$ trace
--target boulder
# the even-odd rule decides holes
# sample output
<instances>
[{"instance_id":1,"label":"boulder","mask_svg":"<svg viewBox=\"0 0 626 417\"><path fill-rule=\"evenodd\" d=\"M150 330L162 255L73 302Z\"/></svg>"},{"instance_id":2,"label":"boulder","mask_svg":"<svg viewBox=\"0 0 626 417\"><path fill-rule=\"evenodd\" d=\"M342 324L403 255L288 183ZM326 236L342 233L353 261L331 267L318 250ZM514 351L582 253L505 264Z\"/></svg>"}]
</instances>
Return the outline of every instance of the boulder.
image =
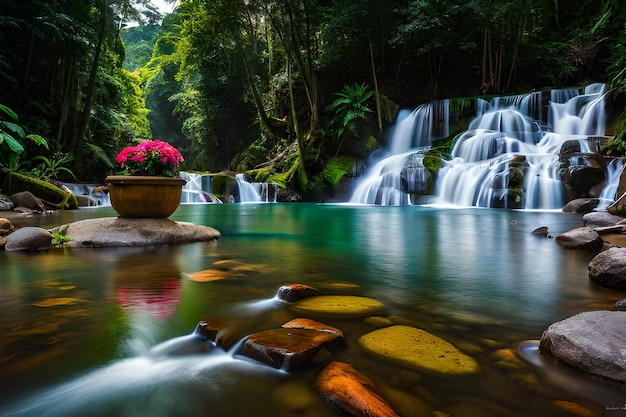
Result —
<instances>
[{"instance_id":1,"label":"boulder","mask_svg":"<svg viewBox=\"0 0 626 417\"><path fill-rule=\"evenodd\" d=\"M23 227L10 234L6 237L5 250L8 251L27 251L44 250L49 249L53 238L51 233L44 229L37 227Z\"/></svg>"},{"instance_id":2,"label":"boulder","mask_svg":"<svg viewBox=\"0 0 626 417\"><path fill-rule=\"evenodd\" d=\"M626 311L596 311L584 312L551 325L542 335L540 343L540 350L575 368L586 372L592 375L620 382L626 382L626 351L624 347L624 334L626 334Z\"/></svg>"},{"instance_id":3,"label":"boulder","mask_svg":"<svg viewBox=\"0 0 626 417\"><path fill-rule=\"evenodd\" d=\"M626 289L626 248L613 247L595 256L588 264L588 277L593 281L605 287L616 289Z\"/></svg>"},{"instance_id":4,"label":"boulder","mask_svg":"<svg viewBox=\"0 0 626 417\"><path fill-rule=\"evenodd\" d=\"M368 378L346 363L334 361L324 367L317 376L314 385L323 397L348 415L359 417L398 417L398 415L389 405L377 391L374 383Z\"/></svg>"},{"instance_id":5,"label":"boulder","mask_svg":"<svg viewBox=\"0 0 626 417\"><path fill-rule=\"evenodd\" d=\"M593 229L613 226L617 224L624 219L623 217L611 214L605 211L600 211L598 212L594 212L588 213L583 216L583 221L585 225Z\"/></svg>"},{"instance_id":6,"label":"boulder","mask_svg":"<svg viewBox=\"0 0 626 417\"><path fill-rule=\"evenodd\" d=\"M560 234L556 236L556 242L562 247L566 249L584 250L591 251L598 251L602 249L603 241L600 235L588 226L581 226Z\"/></svg>"},{"instance_id":7,"label":"boulder","mask_svg":"<svg viewBox=\"0 0 626 417\"><path fill-rule=\"evenodd\" d=\"M10 197L13 202L15 207L23 207L27 209L39 212L45 212L46 209L42 200L34 195L28 191L22 191L11 195Z\"/></svg>"},{"instance_id":8,"label":"boulder","mask_svg":"<svg viewBox=\"0 0 626 417\"><path fill-rule=\"evenodd\" d=\"M134 219L118 218L96 218L78 221L52 229L67 236L72 240L65 245L70 248L83 247L123 247L167 245L217 240L221 236L220 232L211 227L184 222L177 222L169 219L141 218Z\"/></svg>"},{"instance_id":9,"label":"boulder","mask_svg":"<svg viewBox=\"0 0 626 417\"><path fill-rule=\"evenodd\" d=\"M562 211L565 213L576 213L583 214L591 212L598 207L601 202L605 201L598 198L578 198L568 202L563 208ZM608 203L613 201L607 201Z\"/></svg>"}]
</instances>

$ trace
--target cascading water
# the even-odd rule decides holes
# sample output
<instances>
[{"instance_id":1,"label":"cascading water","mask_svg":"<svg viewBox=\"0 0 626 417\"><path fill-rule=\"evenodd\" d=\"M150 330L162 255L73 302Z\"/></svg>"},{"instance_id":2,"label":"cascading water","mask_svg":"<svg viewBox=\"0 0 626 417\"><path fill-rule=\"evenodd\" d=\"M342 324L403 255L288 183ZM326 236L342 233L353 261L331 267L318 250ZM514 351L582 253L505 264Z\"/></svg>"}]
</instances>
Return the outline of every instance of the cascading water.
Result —
<instances>
[{"instance_id":1,"label":"cascading water","mask_svg":"<svg viewBox=\"0 0 626 417\"><path fill-rule=\"evenodd\" d=\"M223 202L212 194L212 176L204 174L200 174L185 172L180 172L180 176L188 182L183 187L181 199L181 203L221 203Z\"/></svg>"},{"instance_id":2,"label":"cascading water","mask_svg":"<svg viewBox=\"0 0 626 417\"><path fill-rule=\"evenodd\" d=\"M239 201L241 203L248 203L259 202L276 203L278 187L275 183L257 182L248 182L244 174L236 174L236 178L238 187Z\"/></svg>"},{"instance_id":3,"label":"cascading water","mask_svg":"<svg viewBox=\"0 0 626 417\"><path fill-rule=\"evenodd\" d=\"M408 205L413 204L411 194L425 191L428 178L428 174L422 163L424 154L429 148L433 140L449 136L449 102L445 100L422 105L409 114L405 110L399 113L396 124L391 133L387 148L381 149L372 153L368 162L369 167L365 172L350 200L350 203L388 205Z\"/></svg>"},{"instance_id":4,"label":"cascading water","mask_svg":"<svg viewBox=\"0 0 626 417\"><path fill-rule=\"evenodd\" d=\"M551 92L549 100L542 91L522 95L496 98L489 101L476 99L476 116L470 123L467 131L458 136L451 153L451 158L438 173L434 202L445 205L534 209L558 209L563 207L564 201L560 154L564 144L570 140L576 143L580 153L590 152L588 136L603 136L606 117L604 101L606 92L604 84L593 84L581 90L556 90ZM368 204L413 204L411 193L424 193L425 188L410 186L406 173L409 169L427 174L417 155L423 155L434 140L448 136L449 101L441 101L421 106L408 117L399 120L382 158L375 159L364 175L350 202ZM424 128L433 125L433 119L440 124L436 131ZM394 196L385 200L384 196Z\"/></svg>"}]
</instances>

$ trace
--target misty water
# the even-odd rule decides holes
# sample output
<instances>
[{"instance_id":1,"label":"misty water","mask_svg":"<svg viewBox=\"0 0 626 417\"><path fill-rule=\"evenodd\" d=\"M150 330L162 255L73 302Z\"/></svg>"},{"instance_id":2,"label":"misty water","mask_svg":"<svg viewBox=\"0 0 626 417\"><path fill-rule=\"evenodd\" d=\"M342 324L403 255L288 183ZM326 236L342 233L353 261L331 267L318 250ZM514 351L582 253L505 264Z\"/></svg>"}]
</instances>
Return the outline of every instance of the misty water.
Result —
<instances>
[{"instance_id":1,"label":"misty water","mask_svg":"<svg viewBox=\"0 0 626 417\"><path fill-rule=\"evenodd\" d=\"M593 285L587 277L587 265L593 254L562 250L553 239L531 234L536 227L547 226L552 237L582 224L581 216L557 211L503 210L422 206L375 206L332 204L258 204L183 204L171 219L213 226L223 234L217 242L153 248L56 249L33 253L0 252L0 416L259 416L342 416L316 394L311 386L320 365L290 374L240 357L236 347L226 352L192 334L198 320L219 319L228 322L231 336L238 340L255 331L276 327L297 316L272 297L283 284L304 283L329 293L360 295L380 300L388 309L381 315L425 330L447 340L478 361L481 370L475 375L442 375L395 365L370 356L358 346L357 338L376 328L363 318L349 319L312 318L343 330L347 345L333 352L333 359L348 363L372 379L401 416L421 416L437 410L452 416L572 416L557 405L575 403L602 415L611 415L625 403L621 387L594 379L557 364L543 363L535 343L550 324L584 311L610 308L625 295ZM110 206L14 219L15 224L49 227L85 218L116 216ZM208 270L203 281L190 279L191 273Z\"/></svg>"}]
</instances>

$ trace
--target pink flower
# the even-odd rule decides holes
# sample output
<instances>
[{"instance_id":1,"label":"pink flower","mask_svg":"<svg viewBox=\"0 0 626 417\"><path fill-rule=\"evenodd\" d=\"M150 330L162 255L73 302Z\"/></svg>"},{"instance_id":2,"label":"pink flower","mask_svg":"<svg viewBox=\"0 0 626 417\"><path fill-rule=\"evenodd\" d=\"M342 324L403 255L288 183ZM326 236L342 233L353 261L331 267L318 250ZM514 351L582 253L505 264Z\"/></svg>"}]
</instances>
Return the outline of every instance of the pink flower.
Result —
<instances>
[{"instance_id":1,"label":"pink flower","mask_svg":"<svg viewBox=\"0 0 626 417\"><path fill-rule=\"evenodd\" d=\"M168 143L160 140L153 141L144 141L135 146L130 146L123 149L116 157L116 161L125 172L131 175L151 175L178 176L178 165L185 160L177 149Z\"/></svg>"}]
</instances>

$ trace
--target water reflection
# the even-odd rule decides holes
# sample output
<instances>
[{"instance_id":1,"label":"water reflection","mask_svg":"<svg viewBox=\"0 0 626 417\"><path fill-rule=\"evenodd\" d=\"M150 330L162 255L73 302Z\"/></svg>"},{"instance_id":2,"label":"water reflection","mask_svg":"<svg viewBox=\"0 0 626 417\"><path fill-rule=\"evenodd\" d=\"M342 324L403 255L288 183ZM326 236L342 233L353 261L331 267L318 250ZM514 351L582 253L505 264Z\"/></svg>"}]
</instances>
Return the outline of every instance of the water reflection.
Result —
<instances>
[{"instance_id":1,"label":"water reflection","mask_svg":"<svg viewBox=\"0 0 626 417\"><path fill-rule=\"evenodd\" d=\"M548 226L552 236L581 224L580 216L568 216L560 213L471 209L453 210L434 207L375 207L310 204L180 206L173 218L213 226L223 234L217 242L158 248L128 248L59 250L30 254L0 253L0 415L165 415L206 416L210 403L212 415L233 417L254 414L260 417L289 415L273 401L287 381L309 388L316 369L293 375L281 374L195 340L189 333L199 320L212 319L227 321L233 343L258 330L279 326L295 316L287 307L272 298L281 284L304 283L329 292L373 297L387 305L389 317L419 327L453 343L480 362L481 374L460 379L430 375L385 363L360 351L356 339L373 328L365 320L329 319L327 324L343 330L348 341L347 348L336 353L336 359L348 362L398 395L398 409L417 398L450 415L510 416L563 415L551 402L556 399L578 399L594 406L613 402L618 393L614 388L574 373L567 385L550 366L533 363L511 365L494 358L501 350L512 351L521 341L538 338L549 324L585 310L611 307L623 295L593 286L585 274L590 255L561 250L552 240L530 234L538 226ZM108 215L108 208L71 212L72 217ZM313 407L316 416L336 416L335 411L320 403Z\"/></svg>"}]
</instances>

